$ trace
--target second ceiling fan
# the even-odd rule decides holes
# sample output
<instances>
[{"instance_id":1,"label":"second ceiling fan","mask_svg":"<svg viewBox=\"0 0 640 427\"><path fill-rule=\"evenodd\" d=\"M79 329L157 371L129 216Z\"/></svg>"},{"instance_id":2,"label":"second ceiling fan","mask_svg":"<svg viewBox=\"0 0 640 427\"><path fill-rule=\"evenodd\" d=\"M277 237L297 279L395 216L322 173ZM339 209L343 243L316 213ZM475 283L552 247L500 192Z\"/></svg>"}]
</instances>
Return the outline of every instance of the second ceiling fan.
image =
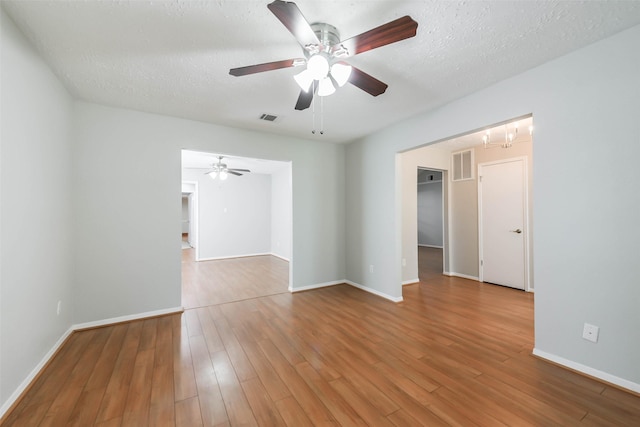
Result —
<instances>
[{"instance_id":1,"label":"second ceiling fan","mask_svg":"<svg viewBox=\"0 0 640 427\"><path fill-rule=\"evenodd\" d=\"M350 65L342 60L353 56L383 46L415 36L418 24L410 16L404 16L363 33L342 41L336 28L326 23L308 23L295 3L276 0L267 6L270 10L294 36L302 48L304 57L259 64L230 69L229 74L236 76L241 76L291 67L306 66L305 70L293 77L302 88L295 107L296 111L307 109L311 104L315 92L320 96L331 95L335 90L336 86L340 87L348 82L373 96L377 96L385 92L388 85L357 68Z\"/></svg>"},{"instance_id":2,"label":"second ceiling fan","mask_svg":"<svg viewBox=\"0 0 640 427\"><path fill-rule=\"evenodd\" d=\"M250 173L251 171L247 169L228 168L226 164L222 162L224 156L218 156L218 162L212 164L211 168L212 169L204 173L214 179L218 178L221 180L226 180L229 174L241 176L245 173Z\"/></svg>"}]
</instances>

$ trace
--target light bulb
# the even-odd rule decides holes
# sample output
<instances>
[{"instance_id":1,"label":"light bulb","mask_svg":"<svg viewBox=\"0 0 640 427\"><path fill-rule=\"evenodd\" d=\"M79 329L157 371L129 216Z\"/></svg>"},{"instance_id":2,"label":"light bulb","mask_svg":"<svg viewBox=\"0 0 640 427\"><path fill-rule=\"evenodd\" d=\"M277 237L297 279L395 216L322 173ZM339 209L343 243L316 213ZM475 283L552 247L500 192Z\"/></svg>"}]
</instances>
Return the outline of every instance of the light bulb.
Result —
<instances>
[{"instance_id":1,"label":"light bulb","mask_svg":"<svg viewBox=\"0 0 640 427\"><path fill-rule=\"evenodd\" d=\"M307 69L310 73L311 77L315 80L320 80L326 77L329 71L329 65L327 59L323 55L317 54L310 58L307 62Z\"/></svg>"},{"instance_id":2,"label":"light bulb","mask_svg":"<svg viewBox=\"0 0 640 427\"><path fill-rule=\"evenodd\" d=\"M294 78L303 91L308 92L311 85L313 81L313 78L309 70L305 70L294 76Z\"/></svg>"},{"instance_id":3,"label":"light bulb","mask_svg":"<svg viewBox=\"0 0 640 427\"><path fill-rule=\"evenodd\" d=\"M350 76L352 69L352 67L346 64L342 63L336 63L331 66L331 75L338 85L340 87L344 86L347 82Z\"/></svg>"},{"instance_id":4,"label":"light bulb","mask_svg":"<svg viewBox=\"0 0 640 427\"><path fill-rule=\"evenodd\" d=\"M226 180L228 176L228 175L227 171L224 170L220 172L219 177L220 175L220 180Z\"/></svg>"},{"instance_id":5,"label":"light bulb","mask_svg":"<svg viewBox=\"0 0 640 427\"><path fill-rule=\"evenodd\" d=\"M212 171L208 173L208 174L210 178L215 180L217 175L217 172L216 171Z\"/></svg>"},{"instance_id":6,"label":"light bulb","mask_svg":"<svg viewBox=\"0 0 640 427\"><path fill-rule=\"evenodd\" d=\"M335 92L335 88L329 77L326 77L319 81L318 94L320 96L327 96L332 94Z\"/></svg>"}]
</instances>

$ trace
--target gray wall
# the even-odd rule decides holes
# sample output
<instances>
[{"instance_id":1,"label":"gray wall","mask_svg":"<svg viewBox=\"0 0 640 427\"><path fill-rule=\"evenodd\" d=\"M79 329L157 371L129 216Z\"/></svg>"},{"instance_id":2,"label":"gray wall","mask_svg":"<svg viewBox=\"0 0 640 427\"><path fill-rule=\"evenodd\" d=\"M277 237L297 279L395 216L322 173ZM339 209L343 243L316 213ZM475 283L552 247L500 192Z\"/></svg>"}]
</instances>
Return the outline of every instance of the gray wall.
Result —
<instances>
[{"instance_id":1,"label":"gray wall","mask_svg":"<svg viewBox=\"0 0 640 427\"><path fill-rule=\"evenodd\" d=\"M72 194L71 189L72 169L71 150L72 100L58 80L25 40L5 13L0 8L1 46L1 112L0 203L1 207L0 232L0 405L4 404L67 330L72 321L73 296L72 241L75 231L72 227ZM61 312L57 315L57 302L62 301Z\"/></svg>"},{"instance_id":2,"label":"gray wall","mask_svg":"<svg viewBox=\"0 0 640 427\"><path fill-rule=\"evenodd\" d=\"M76 127L75 147L76 165L75 193L81 202L76 207L76 226L79 230L76 241L76 322L85 322L180 305L180 246L179 242L181 171L181 149L209 152L222 152L233 156L292 161L293 203L293 253L295 257L291 279L294 288L344 279L344 179L343 146L251 132L191 121L77 102L75 111ZM125 220L119 206L137 206L130 214L137 227L126 238L120 225ZM150 250L142 252L124 242L132 238Z\"/></svg>"},{"instance_id":3,"label":"gray wall","mask_svg":"<svg viewBox=\"0 0 640 427\"><path fill-rule=\"evenodd\" d=\"M640 150L640 140L636 123L640 113L640 86L637 81L640 70L640 27L635 27L430 112L419 115L347 146L347 278L372 289L399 298L402 292L402 236L401 168L396 168L396 153L455 135L477 130L487 125L533 113L536 128L533 167L535 293L535 353L630 386L640 392L640 340L635 339L640 323L637 307L640 302L640 264L635 261L639 252L640 232L636 219L640 216L640 194L637 190L640 172L636 165ZM580 338L584 321L600 326L600 341L595 345ZM593 170L615 170L611 179L587 180ZM598 209L593 209L593 194L599 194ZM378 268L371 274L367 269L372 263Z\"/></svg>"},{"instance_id":4,"label":"gray wall","mask_svg":"<svg viewBox=\"0 0 640 427\"><path fill-rule=\"evenodd\" d=\"M436 247L443 247L443 220L442 191L443 185L442 180L434 182L418 182L417 193L418 225L417 223L418 239L418 245Z\"/></svg>"}]
</instances>

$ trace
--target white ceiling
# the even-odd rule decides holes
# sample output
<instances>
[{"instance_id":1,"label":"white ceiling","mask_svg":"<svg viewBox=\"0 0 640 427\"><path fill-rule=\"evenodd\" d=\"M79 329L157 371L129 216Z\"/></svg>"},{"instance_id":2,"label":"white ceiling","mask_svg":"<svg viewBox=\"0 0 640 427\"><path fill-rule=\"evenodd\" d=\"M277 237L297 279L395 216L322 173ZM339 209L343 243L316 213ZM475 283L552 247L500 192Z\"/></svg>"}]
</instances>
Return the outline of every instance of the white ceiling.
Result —
<instances>
[{"instance_id":1,"label":"white ceiling","mask_svg":"<svg viewBox=\"0 0 640 427\"><path fill-rule=\"evenodd\" d=\"M228 168L239 169L249 169L251 173L266 174L272 174L289 165L289 162L267 160L232 156L227 156L223 154L201 152L186 150L182 150L182 168L203 169L203 173L211 170L213 164L218 162L218 156L223 156L222 163L226 164Z\"/></svg>"},{"instance_id":2,"label":"white ceiling","mask_svg":"<svg viewBox=\"0 0 640 427\"><path fill-rule=\"evenodd\" d=\"M640 23L640 1L450 1L300 0L296 3L309 22L321 21L337 26L343 40L407 14L419 23L416 37L351 57L348 62L390 85L387 92L375 98L351 85L347 85L331 96L323 98L323 135L312 135L313 115L312 110L294 111L299 90L292 77L300 69L285 69L241 77L229 76L229 68L300 57L301 48L290 33L266 7L270 0L136 1L22 1L2 0L1 5L31 41L71 93L77 98L97 103L243 128L333 142L347 142L424 111L435 108L593 42ZM263 112L280 116L274 123L258 120ZM316 128L319 129L320 113L316 112Z\"/></svg>"}]
</instances>

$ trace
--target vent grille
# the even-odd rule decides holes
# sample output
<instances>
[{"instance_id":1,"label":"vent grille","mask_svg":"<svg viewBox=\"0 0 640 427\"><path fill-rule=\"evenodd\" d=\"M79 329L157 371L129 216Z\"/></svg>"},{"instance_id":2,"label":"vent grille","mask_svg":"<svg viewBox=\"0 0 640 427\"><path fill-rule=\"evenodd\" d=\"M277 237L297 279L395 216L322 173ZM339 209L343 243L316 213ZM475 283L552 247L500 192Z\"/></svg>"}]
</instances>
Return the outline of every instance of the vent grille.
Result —
<instances>
[{"instance_id":1,"label":"vent grille","mask_svg":"<svg viewBox=\"0 0 640 427\"><path fill-rule=\"evenodd\" d=\"M267 113L260 115L260 120L268 121L273 122L278 118L278 116L270 114L265 114Z\"/></svg>"},{"instance_id":2,"label":"vent grille","mask_svg":"<svg viewBox=\"0 0 640 427\"><path fill-rule=\"evenodd\" d=\"M459 181L473 179L473 150L466 150L452 154L452 166L453 172L452 177L452 181Z\"/></svg>"}]
</instances>

